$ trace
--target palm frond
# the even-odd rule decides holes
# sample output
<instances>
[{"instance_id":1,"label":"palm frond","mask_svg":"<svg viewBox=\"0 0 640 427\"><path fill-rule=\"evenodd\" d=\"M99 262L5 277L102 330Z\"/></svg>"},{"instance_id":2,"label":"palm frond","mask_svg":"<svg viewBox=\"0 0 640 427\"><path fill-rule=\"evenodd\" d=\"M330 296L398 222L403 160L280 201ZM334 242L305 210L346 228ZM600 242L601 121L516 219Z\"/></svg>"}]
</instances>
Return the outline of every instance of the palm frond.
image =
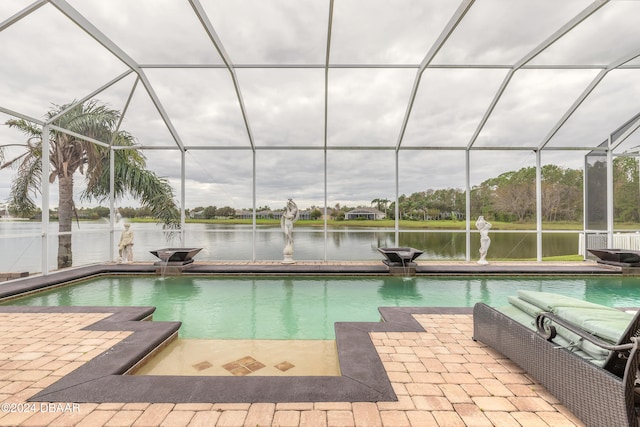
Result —
<instances>
[{"instance_id":1,"label":"palm frond","mask_svg":"<svg viewBox=\"0 0 640 427\"><path fill-rule=\"evenodd\" d=\"M101 104L96 100L92 100L82 104L76 105L64 114L56 119L54 123L61 127L82 135L108 143L110 142L111 136L120 118L120 112L109 108L105 105ZM56 106L56 110L49 112L49 118L55 117L61 112L69 108L73 103L60 106ZM75 141L83 145L86 141L79 140Z\"/></svg>"},{"instance_id":2,"label":"palm frond","mask_svg":"<svg viewBox=\"0 0 640 427\"><path fill-rule=\"evenodd\" d=\"M5 124L12 128L16 128L23 133L32 137L42 137L42 129L32 123L22 119L10 119Z\"/></svg>"},{"instance_id":3,"label":"palm frond","mask_svg":"<svg viewBox=\"0 0 640 427\"><path fill-rule=\"evenodd\" d=\"M128 148L114 151L115 159L115 194L118 199L128 193L140 200L141 204L151 210L154 216L168 228L174 229L179 227L179 214L172 187L167 180L146 169L146 163L143 154L137 149L135 139L127 132L114 132L122 114L118 112L93 100L79 104L74 102L64 105L55 105L46 115L48 121L70 132L49 129L49 135L43 135L41 128L24 120L8 120L7 125L17 129L29 136L24 153L8 162L5 158L6 152L0 146L0 168L17 166L18 172L12 183L10 205L22 214L31 214L37 209L32 197L40 192L43 179L65 183L64 204L60 190L60 211L59 228L69 227L73 208L73 176L77 172L86 176L87 186L80 198L104 200L109 196L110 148L89 142L88 138ZM63 268L72 265L70 242L65 243L59 240L58 267ZM47 178L42 176L42 148L49 150L51 173Z\"/></svg>"},{"instance_id":4,"label":"palm frond","mask_svg":"<svg viewBox=\"0 0 640 427\"><path fill-rule=\"evenodd\" d=\"M0 165L0 169L6 169L4 168L14 167L19 163L21 159L27 156L31 155L30 151L25 151L25 152L12 159L5 162ZM2 160L4 161L4 154Z\"/></svg>"},{"instance_id":5,"label":"palm frond","mask_svg":"<svg viewBox=\"0 0 640 427\"><path fill-rule=\"evenodd\" d=\"M39 157L35 156L26 156L20 165L18 173L12 183L9 203L10 203L19 215L30 216L36 211L36 205L32 197L37 195L40 191L41 187L42 167L42 163Z\"/></svg>"},{"instance_id":6,"label":"palm frond","mask_svg":"<svg viewBox=\"0 0 640 427\"><path fill-rule=\"evenodd\" d=\"M9 202L12 207L19 215L30 216L36 211L36 205L34 199L39 193L41 188L42 168L41 160L42 146L40 138L37 134L37 129L24 120L10 120L6 123L11 127L16 127L31 136L25 145L26 150L10 160L6 160L3 153L3 162L0 166L0 169L9 168L16 168L17 172L12 181Z\"/></svg>"},{"instance_id":7,"label":"palm frond","mask_svg":"<svg viewBox=\"0 0 640 427\"><path fill-rule=\"evenodd\" d=\"M114 150L114 195L117 200L128 194L140 201L141 205L150 209L154 217L168 229L175 229L179 227L180 215L173 189L167 180L146 169L146 162L143 154L136 147L135 139L129 134L125 132L119 132L114 139L114 145L132 148ZM95 199L101 202L108 200L110 189L109 159L108 150L104 149L100 158L101 166L93 168L87 173L88 183L87 187L80 197L86 200Z\"/></svg>"},{"instance_id":8,"label":"palm frond","mask_svg":"<svg viewBox=\"0 0 640 427\"><path fill-rule=\"evenodd\" d=\"M140 200L142 205L149 208L155 217L168 228L177 228L179 224L179 212L172 187L167 180L146 169L146 161L141 151L137 149L134 137L127 132L121 131L114 135L114 131L120 119L121 113L95 100L79 104L73 102L63 105L55 105L46 115L48 121L54 119L53 123L76 134L119 146L131 148L113 151L115 158L115 197L119 199L128 194ZM48 135L50 151L51 171L50 181L59 176L72 176L76 171L86 176L87 186L81 195L81 199L104 201L109 197L109 149L57 130L52 129ZM1 167L18 166L18 172L12 187L12 202L20 211L25 212L36 208L30 196L39 192L42 176L41 164L42 146L42 128L21 119L7 121L7 125L21 131L30 137L25 153L5 163L4 150L0 150Z\"/></svg>"},{"instance_id":9,"label":"palm frond","mask_svg":"<svg viewBox=\"0 0 640 427\"><path fill-rule=\"evenodd\" d=\"M151 210L153 216L159 220L166 228L173 229L179 228L180 222L180 216L178 206L174 198L174 193L169 181L165 178L159 177L154 173L145 169L132 168L127 171L128 178L127 183L129 193L135 198L140 200L142 206L147 207Z\"/></svg>"}]
</instances>

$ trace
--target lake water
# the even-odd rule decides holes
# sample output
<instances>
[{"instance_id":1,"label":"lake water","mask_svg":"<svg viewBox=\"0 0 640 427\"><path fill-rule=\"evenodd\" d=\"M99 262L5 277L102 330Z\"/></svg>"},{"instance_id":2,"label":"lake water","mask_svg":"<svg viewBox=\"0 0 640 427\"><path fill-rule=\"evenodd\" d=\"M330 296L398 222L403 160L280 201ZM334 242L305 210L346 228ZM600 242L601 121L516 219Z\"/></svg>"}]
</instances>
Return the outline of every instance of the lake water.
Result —
<instances>
[{"instance_id":1,"label":"lake water","mask_svg":"<svg viewBox=\"0 0 640 427\"><path fill-rule=\"evenodd\" d=\"M327 230L327 239L322 227L296 226L294 230L294 260L302 261L338 261L342 260L355 261L383 260L376 248L396 246L394 231L387 229L344 227ZM185 247L203 247L202 251L196 256L196 261L216 260L239 261L251 261L254 256L254 234L251 225L185 224ZM28 271L32 273L41 271L42 241L40 223L21 221L0 221L0 272ZM466 252L465 232L416 230L399 232L399 246L409 246L425 251L419 260L464 260ZM111 261L109 223L105 220L73 223L73 264L78 265ZM490 232L491 242L488 258L511 259L536 259L536 233ZM179 238L166 236L158 225L151 223L132 223L131 227L134 232L134 261L156 261L149 251L162 248L180 246ZM255 236L255 259L259 261L277 261L283 259L284 237L279 226L258 226ZM543 257L578 254L579 232L555 233L543 233ZM50 269L56 269L57 243L57 222L50 223L49 260ZM471 258L477 258L479 246L479 234L471 233ZM117 256L117 245L123 225L119 223L114 233L114 252Z\"/></svg>"}]
</instances>

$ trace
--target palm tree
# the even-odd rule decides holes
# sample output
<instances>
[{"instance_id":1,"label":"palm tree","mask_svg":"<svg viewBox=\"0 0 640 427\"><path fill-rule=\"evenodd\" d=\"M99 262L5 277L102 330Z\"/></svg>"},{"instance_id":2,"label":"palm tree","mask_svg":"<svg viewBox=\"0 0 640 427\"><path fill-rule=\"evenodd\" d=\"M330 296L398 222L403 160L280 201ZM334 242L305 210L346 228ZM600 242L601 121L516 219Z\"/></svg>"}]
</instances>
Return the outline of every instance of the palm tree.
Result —
<instances>
[{"instance_id":1,"label":"palm tree","mask_svg":"<svg viewBox=\"0 0 640 427\"><path fill-rule=\"evenodd\" d=\"M389 215L388 214L387 210L390 200L388 199L380 199L379 202L381 207L378 208L378 210L383 211L385 212L385 216Z\"/></svg>"},{"instance_id":2,"label":"palm tree","mask_svg":"<svg viewBox=\"0 0 640 427\"><path fill-rule=\"evenodd\" d=\"M371 201L371 205L372 207L375 203L377 209L382 212L382 211L385 212L385 217L387 214L387 208L390 201L391 200L386 199L376 198Z\"/></svg>"},{"instance_id":3,"label":"palm tree","mask_svg":"<svg viewBox=\"0 0 640 427\"><path fill-rule=\"evenodd\" d=\"M57 127L116 146L132 147L125 149L112 150L115 154L114 183L116 199L128 194L140 201L142 206L150 208L154 216L168 228L176 228L179 224L179 213L172 188L167 180L147 170L144 156L136 147L136 142L131 134L117 129L121 113L93 100L82 104L55 105L46 115L48 122L58 116L53 122ZM59 217L58 258L58 268L71 267L72 261L71 225L75 209L73 197L74 175L78 172L86 178L86 188L80 196L81 200L91 200L106 201L109 197L110 180L109 163L110 149L57 130L52 129L48 136L48 145L51 168L49 176L44 178L51 183L58 181L59 195L58 213ZM40 192L42 176L42 128L22 119L6 121L7 126L18 129L28 136L24 152L12 159L4 162L5 150L0 146L0 169L11 166L18 169L12 184L9 203L19 214L32 215L37 207L31 196Z\"/></svg>"}]
</instances>

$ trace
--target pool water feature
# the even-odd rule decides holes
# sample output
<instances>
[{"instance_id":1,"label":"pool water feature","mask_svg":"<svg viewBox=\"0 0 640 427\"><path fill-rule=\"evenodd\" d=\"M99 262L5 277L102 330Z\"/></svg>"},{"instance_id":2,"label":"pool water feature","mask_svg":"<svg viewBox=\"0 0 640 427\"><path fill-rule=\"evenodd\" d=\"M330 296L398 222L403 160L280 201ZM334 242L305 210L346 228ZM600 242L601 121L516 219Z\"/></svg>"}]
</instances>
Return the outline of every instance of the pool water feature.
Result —
<instances>
[{"instance_id":1,"label":"pool water feature","mask_svg":"<svg viewBox=\"0 0 640 427\"><path fill-rule=\"evenodd\" d=\"M620 307L640 307L640 279L632 277L482 277L478 278L417 276L410 279L391 276L337 276L319 277L229 276L174 276L162 278L155 276L105 276L74 283L4 302L0 305L55 306L155 306L154 321L181 321L180 338L196 339L291 340L331 340L335 339L334 322L375 322L381 320L377 308L383 306L471 307L478 301L494 306L505 305L508 297L521 289L554 292L609 306Z\"/></svg>"}]
</instances>

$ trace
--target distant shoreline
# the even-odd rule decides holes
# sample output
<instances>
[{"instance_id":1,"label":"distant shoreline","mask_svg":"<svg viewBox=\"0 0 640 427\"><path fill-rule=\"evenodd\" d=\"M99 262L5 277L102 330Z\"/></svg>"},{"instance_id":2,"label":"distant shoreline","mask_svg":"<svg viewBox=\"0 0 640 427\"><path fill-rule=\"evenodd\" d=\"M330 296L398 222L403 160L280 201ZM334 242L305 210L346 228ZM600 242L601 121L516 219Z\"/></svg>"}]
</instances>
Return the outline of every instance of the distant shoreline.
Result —
<instances>
[{"instance_id":1,"label":"distant shoreline","mask_svg":"<svg viewBox=\"0 0 640 427\"><path fill-rule=\"evenodd\" d=\"M400 220L399 229L410 230L457 230L462 231L466 230L466 222L449 220L430 220L424 221ZM395 221L391 219L381 220L327 220L327 225L331 228L342 228L346 227L361 228L395 229ZM493 231L499 230L508 231L536 231L536 222L511 222L491 221ZM253 219L195 219L187 218L185 223L200 224L245 225L253 225ZM543 231L583 231L583 224L579 222L547 222L542 225ZM297 220L297 226L318 227L324 227L324 219L316 220ZM634 223L615 224L615 230L640 231L640 224ZM158 223L156 218L125 218L118 221L137 223ZM280 226L280 219L256 219L256 225L265 225ZM41 222L38 220L19 218L0 218L0 222L23 221ZM97 221L101 219L79 219L80 222L89 221ZM475 227L472 220L471 231L476 232ZM49 222L57 222L57 218L51 218ZM102 220L108 221L107 217Z\"/></svg>"}]
</instances>

